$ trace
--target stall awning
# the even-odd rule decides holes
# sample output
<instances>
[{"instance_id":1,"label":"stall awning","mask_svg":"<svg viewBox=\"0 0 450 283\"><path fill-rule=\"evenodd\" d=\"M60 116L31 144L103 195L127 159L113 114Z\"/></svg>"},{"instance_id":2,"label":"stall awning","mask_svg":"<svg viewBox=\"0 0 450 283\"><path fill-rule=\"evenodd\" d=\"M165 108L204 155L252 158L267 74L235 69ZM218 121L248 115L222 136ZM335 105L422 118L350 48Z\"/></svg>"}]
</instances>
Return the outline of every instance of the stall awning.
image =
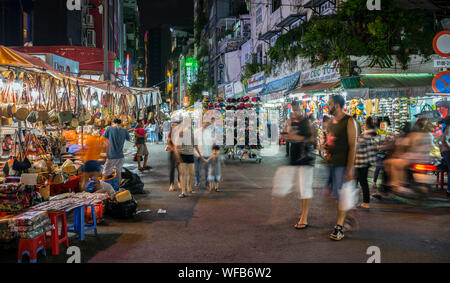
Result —
<instances>
[{"instance_id":1,"label":"stall awning","mask_svg":"<svg viewBox=\"0 0 450 283\"><path fill-rule=\"evenodd\" d=\"M341 86L341 82L340 81L338 82L321 82L309 85L304 85L295 89L291 92L292 94L303 93L309 93L323 91L330 90Z\"/></svg>"},{"instance_id":2,"label":"stall awning","mask_svg":"<svg viewBox=\"0 0 450 283\"><path fill-rule=\"evenodd\" d=\"M397 88L406 87L427 86L431 86L434 75L430 74L367 74L356 77L346 78L341 79L343 85L345 89L362 88Z\"/></svg>"},{"instance_id":3,"label":"stall awning","mask_svg":"<svg viewBox=\"0 0 450 283\"><path fill-rule=\"evenodd\" d=\"M356 98L368 99L369 98L382 98L405 97L413 97L422 96L432 91L431 87L433 78L433 74L367 74L362 76L341 79L343 85L347 93L347 98L351 99Z\"/></svg>"},{"instance_id":4,"label":"stall awning","mask_svg":"<svg viewBox=\"0 0 450 283\"><path fill-rule=\"evenodd\" d=\"M42 71L49 70L47 71L57 72L50 65L38 58L6 47L4 46L0 46L0 68L3 67L7 70L7 67L17 67L31 69L35 71Z\"/></svg>"},{"instance_id":5,"label":"stall awning","mask_svg":"<svg viewBox=\"0 0 450 283\"><path fill-rule=\"evenodd\" d=\"M294 87L296 83L297 83L301 73L300 72L293 75L277 80L267 83L260 93L260 95L265 95L288 90Z\"/></svg>"},{"instance_id":6,"label":"stall awning","mask_svg":"<svg viewBox=\"0 0 450 283\"><path fill-rule=\"evenodd\" d=\"M302 18L306 19L306 13L302 12L304 13L300 13L293 15L291 15L282 20L281 22L276 25L277 27L282 28L289 26L290 26L297 21Z\"/></svg>"}]
</instances>

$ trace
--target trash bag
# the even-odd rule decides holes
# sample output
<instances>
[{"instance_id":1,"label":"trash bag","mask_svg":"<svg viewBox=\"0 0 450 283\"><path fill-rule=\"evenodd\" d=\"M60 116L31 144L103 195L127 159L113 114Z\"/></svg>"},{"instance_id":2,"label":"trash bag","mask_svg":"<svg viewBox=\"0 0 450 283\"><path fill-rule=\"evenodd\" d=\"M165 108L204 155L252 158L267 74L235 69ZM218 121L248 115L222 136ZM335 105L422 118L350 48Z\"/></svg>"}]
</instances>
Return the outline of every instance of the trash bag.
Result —
<instances>
[{"instance_id":1,"label":"trash bag","mask_svg":"<svg viewBox=\"0 0 450 283\"><path fill-rule=\"evenodd\" d=\"M141 179L140 176L132 172L126 168L123 168L122 177L122 182L120 186L120 188L128 190L133 194L144 194L148 193L144 190L144 184Z\"/></svg>"},{"instance_id":2,"label":"trash bag","mask_svg":"<svg viewBox=\"0 0 450 283\"><path fill-rule=\"evenodd\" d=\"M136 214L138 207L137 201L133 198L131 200L124 202L120 203L116 201L109 201L107 205L106 213L113 218L124 219L128 219L133 218Z\"/></svg>"}]
</instances>

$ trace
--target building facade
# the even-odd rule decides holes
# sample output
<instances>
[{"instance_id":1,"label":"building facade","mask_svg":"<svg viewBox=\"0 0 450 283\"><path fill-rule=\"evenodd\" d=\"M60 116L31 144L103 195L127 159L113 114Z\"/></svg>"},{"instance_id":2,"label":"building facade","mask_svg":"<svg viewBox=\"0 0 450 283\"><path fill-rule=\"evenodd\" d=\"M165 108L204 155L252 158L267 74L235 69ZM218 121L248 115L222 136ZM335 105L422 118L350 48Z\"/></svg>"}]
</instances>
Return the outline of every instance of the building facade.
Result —
<instances>
[{"instance_id":1,"label":"building facade","mask_svg":"<svg viewBox=\"0 0 450 283\"><path fill-rule=\"evenodd\" d=\"M0 14L5 15L0 18L1 23L0 34L0 44L13 47L21 52L38 54L47 53L53 54L79 62L79 74L72 74L94 79L101 79L104 70L103 29L103 5L106 4L108 9L108 39L107 47L109 52L108 69L112 79L118 79L125 84L138 60L137 51L140 47L133 38L139 38L138 36L132 37L138 33L139 17L136 1L128 0L80 0L80 6L69 9L66 1L56 0L0 0ZM128 80L134 84L136 79ZM131 45L127 50L127 44ZM125 74L128 69L129 74Z\"/></svg>"}]
</instances>

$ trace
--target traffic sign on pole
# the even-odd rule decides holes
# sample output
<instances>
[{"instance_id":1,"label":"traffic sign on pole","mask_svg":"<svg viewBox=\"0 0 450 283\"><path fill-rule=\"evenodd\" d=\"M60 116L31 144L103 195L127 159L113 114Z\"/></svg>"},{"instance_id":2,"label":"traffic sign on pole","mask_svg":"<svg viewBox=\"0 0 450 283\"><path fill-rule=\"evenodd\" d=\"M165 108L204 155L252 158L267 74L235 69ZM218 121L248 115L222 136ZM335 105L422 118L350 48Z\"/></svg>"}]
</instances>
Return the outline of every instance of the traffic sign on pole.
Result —
<instances>
[{"instance_id":1,"label":"traffic sign on pole","mask_svg":"<svg viewBox=\"0 0 450 283\"><path fill-rule=\"evenodd\" d=\"M447 31L442 31L437 34L434 38L433 43L433 47L434 49L437 54L443 57L450 57L450 31L446 30Z\"/></svg>"},{"instance_id":2,"label":"traffic sign on pole","mask_svg":"<svg viewBox=\"0 0 450 283\"><path fill-rule=\"evenodd\" d=\"M435 93L441 93L450 94L450 71L444 71L435 75L435 76L432 83L432 87Z\"/></svg>"}]
</instances>

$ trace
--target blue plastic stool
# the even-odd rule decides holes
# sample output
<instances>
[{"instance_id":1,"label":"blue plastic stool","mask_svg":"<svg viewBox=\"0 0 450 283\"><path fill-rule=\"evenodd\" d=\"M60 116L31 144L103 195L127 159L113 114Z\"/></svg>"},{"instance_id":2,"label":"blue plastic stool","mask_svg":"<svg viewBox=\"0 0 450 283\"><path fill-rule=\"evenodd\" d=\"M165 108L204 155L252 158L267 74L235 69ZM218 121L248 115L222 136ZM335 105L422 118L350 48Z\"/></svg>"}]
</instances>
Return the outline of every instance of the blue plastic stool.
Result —
<instances>
[{"instance_id":1,"label":"blue plastic stool","mask_svg":"<svg viewBox=\"0 0 450 283\"><path fill-rule=\"evenodd\" d=\"M97 224L95 212L95 205L93 204L88 204L90 205L85 205L78 207L75 209L75 213L74 224L70 226L67 227L67 231L69 232L78 234L79 238L79 240L84 241L85 237L85 233L91 230L94 230L96 236L98 235L97 228ZM93 224L85 224L85 207L90 207L93 212L92 214Z\"/></svg>"},{"instance_id":2,"label":"blue plastic stool","mask_svg":"<svg viewBox=\"0 0 450 283\"><path fill-rule=\"evenodd\" d=\"M113 187L116 192L120 190L120 187L118 175L116 171L114 169L113 173L113 177L109 179L106 179L103 181L109 184Z\"/></svg>"}]
</instances>

